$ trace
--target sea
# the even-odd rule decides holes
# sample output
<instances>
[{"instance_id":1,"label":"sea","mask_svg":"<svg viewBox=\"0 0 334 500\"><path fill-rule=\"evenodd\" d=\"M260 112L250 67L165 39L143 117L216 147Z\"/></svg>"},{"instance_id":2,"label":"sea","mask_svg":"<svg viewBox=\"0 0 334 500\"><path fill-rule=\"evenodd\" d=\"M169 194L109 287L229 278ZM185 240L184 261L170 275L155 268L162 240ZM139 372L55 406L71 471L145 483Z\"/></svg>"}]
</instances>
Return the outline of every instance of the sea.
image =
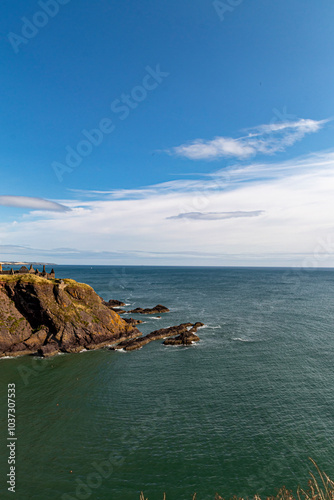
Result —
<instances>
[{"instance_id":1,"label":"sea","mask_svg":"<svg viewBox=\"0 0 334 500\"><path fill-rule=\"evenodd\" d=\"M46 359L27 357L0 360L0 400L1 416L0 439L0 498L47 500L139 500L141 491L150 500L162 500L165 491L167 500L191 500L197 491L196 500L213 500L217 492L224 498L275 495L282 486L295 491L299 485L306 488L310 472L317 472L310 459L334 479L334 270L262 268L103 266L55 266L56 276L90 284L105 300L114 299L125 301L127 309L163 304L171 310L160 317L131 315L145 322L138 327L144 333L186 322L202 322L205 326L199 329L200 342L187 347L165 346L159 340L133 352L102 350L60 355ZM16 494L7 491L8 456L7 437L7 384L16 385Z\"/></svg>"}]
</instances>

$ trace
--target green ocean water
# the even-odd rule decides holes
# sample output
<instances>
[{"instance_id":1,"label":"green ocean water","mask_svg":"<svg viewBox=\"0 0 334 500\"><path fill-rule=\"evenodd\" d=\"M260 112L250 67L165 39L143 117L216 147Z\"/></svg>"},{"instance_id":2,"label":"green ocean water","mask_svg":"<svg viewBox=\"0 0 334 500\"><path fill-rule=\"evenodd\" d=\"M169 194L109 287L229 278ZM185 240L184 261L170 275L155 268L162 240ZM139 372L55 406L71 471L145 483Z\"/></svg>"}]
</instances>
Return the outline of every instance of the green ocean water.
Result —
<instances>
[{"instance_id":1,"label":"green ocean water","mask_svg":"<svg viewBox=\"0 0 334 500\"><path fill-rule=\"evenodd\" d=\"M138 500L141 489L150 500L160 500L165 490L168 500L188 500L196 490L199 500L212 500L216 491L226 497L233 495L274 494L281 485L295 489L298 484L307 485L310 455L330 476L334 477L334 270L293 271L281 269L102 267L57 266L57 277L70 277L89 284L103 297L123 300L133 307L149 307L161 302L172 310L161 318L144 317L145 323L139 326L144 333L183 322L202 321L206 326L198 331L202 342L188 348L163 346L159 340L133 352L94 351L73 355L60 355L50 359L22 358L0 360L0 400L1 416L0 439L0 498L45 500L62 499ZM17 481L15 494L7 492L7 383L15 383L17 396Z\"/></svg>"}]
</instances>

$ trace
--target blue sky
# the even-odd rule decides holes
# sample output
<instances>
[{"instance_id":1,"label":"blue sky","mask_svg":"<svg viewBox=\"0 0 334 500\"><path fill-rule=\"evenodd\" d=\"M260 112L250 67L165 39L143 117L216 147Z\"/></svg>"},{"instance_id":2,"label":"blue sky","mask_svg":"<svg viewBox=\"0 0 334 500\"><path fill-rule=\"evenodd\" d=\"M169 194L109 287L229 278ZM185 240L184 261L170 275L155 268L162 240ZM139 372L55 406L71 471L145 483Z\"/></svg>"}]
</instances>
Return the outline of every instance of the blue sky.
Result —
<instances>
[{"instance_id":1,"label":"blue sky","mask_svg":"<svg viewBox=\"0 0 334 500\"><path fill-rule=\"evenodd\" d=\"M315 250L333 234L331 188L334 184L333 165L334 68L332 63L334 3L330 0L317 3L303 0L228 0L136 1L4 0L0 8L1 54L1 123L0 146L1 183L0 200L0 259L43 259L61 263L237 265L307 265L334 265L330 250Z\"/></svg>"}]
</instances>

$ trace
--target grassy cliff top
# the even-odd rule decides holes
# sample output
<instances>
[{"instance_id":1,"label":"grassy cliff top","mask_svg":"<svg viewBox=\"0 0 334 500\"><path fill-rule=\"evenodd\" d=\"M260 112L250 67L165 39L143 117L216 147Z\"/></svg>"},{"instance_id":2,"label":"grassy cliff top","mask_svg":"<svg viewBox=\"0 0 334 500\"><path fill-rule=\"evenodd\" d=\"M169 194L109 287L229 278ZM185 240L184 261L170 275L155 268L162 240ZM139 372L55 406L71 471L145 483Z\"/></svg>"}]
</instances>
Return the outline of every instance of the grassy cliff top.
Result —
<instances>
[{"instance_id":1,"label":"grassy cliff top","mask_svg":"<svg viewBox=\"0 0 334 500\"><path fill-rule=\"evenodd\" d=\"M75 280L69 279L47 279L43 277L37 275L31 274L25 274L3 275L0 274L0 283L11 283L15 282L35 284L42 285L52 284L53 285L63 283L66 285L73 285L89 289L92 289L89 285L81 283L76 282Z\"/></svg>"},{"instance_id":2,"label":"grassy cliff top","mask_svg":"<svg viewBox=\"0 0 334 500\"><path fill-rule=\"evenodd\" d=\"M0 282L4 282L9 283L16 282L30 283L39 284L54 283L52 284L59 282L59 280L53 279L49 280L43 277L32 274L21 274L5 275L1 275L0 273Z\"/></svg>"}]
</instances>

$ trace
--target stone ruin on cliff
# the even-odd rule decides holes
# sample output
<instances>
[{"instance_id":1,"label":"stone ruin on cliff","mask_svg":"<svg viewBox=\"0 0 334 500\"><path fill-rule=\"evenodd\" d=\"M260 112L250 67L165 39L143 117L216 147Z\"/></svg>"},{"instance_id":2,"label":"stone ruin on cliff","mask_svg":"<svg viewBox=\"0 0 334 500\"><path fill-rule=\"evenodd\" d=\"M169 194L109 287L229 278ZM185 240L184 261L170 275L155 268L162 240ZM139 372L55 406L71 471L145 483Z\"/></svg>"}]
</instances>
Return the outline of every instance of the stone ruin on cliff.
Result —
<instances>
[{"instance_id":1,"label":"stone ruin on cliff","mask_svg":"<svg viewBox=\"0 0 334 500\"><path fill-rule=\"evenodd\" d=\"M53 268L49 273L46 272L45 265L43 265L43 270L41 273L38 269L34 269L32 264L31 263L29 270L26 266L22 266L19 270L13 270L13 267L9 270L3 270L2 265L0 262L0 275L14 275L29 274L45 278L46 279L54 279L55 277L55 272Z\"/></svg>"}]
</instances>

